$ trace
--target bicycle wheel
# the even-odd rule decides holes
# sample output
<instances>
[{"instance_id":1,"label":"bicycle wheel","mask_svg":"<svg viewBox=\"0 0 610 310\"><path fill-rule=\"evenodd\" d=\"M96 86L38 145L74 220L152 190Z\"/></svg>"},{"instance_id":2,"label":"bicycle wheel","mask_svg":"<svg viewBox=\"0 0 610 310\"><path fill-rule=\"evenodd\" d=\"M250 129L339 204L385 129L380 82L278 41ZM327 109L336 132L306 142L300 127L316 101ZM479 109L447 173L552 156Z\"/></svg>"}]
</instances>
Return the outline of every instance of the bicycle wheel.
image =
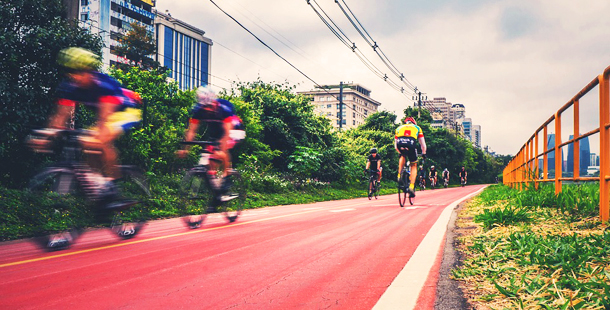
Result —
<instances>
[{"instance_id":1,"label":"bicycle wheel","mask_svg":"<svg viewBox=\"0 0 610 310\"><path fill-rule=\"evenodd\" d=\"M398 193L399 203L401 207L404 207L406 203L407 197L409 195L407 191L408 185L408 180L406 176L405 177L405 172L404 170L401 176L401 180L399 182L398 189Z\"/></svg>"},{"instance_id":2,"label":"bicycle wheel","mask_svg":"<svg viewBox=\"0 0 610 310\"><path fill-rule=\"evenodd\" d=\"M206 209L211 200L212 196L207 177L207 170L202 167L195 167L187 172L183 178L180 185L180 195L182 198L181 204L182 208L181 212L183 216L182 218L184 222L189 228L193 229L200 228L206 217Z\"/></svg>"},{"instance_id":3,"label":"bicycle wheel","mask_svg":"<svg viewBox=\"0 0 610 310\"><path fill-rule=\"evenodd\" d=\"M232 184L230 196L237 195L234 198L228 201L221 202L220 209L224 214L227 220L231 223L237 220L244 206L246 198L246 191L247 193L246 185L243 181L239 172L235 171L232 175L228 176L231 180Z\"/></svg>"},{"instance_id":4,"label":"bicycle wheel","mask_svg":"<svg viewBox=\"0 0 610 310\"><path fill-rule=\"evenodd\" d=\"M134 167L122 166L122 177L114 182L121 195L127 203L123 209L113 212L110 226L112 231L119 237L123 239L129 239L135 237L142 229L145 225L148 215L151 194L148 183L143 174Z\"/></svg>"},{"instance_id":5,"label":"bicycle wheel","mask_svg":"<svg viewBox=\"0 0 610 310\"><path fill-rule=\"evenodd\" d=\"M368 188L368 199L371 200L374 192L374 182L372 178L369 179Z\"/></svg>"},{"instance_id":6,"label":"bicycle wheel","mask_svg":"<svg viewBox=\"0 0 610 310\"><path fill-rule=\"evenodd\" d=\"M77 185L73 169L66 167L51 167L44 170L32 178L29 183L28 189L41 198L37 200L37 206L38 212L42 217L37 228L36 237L32 240L45 251L54 251L66 249L81 235L82 229L78 227L77 223L86 221L82 211L86 211L85 207L78 208L77 205L83 205L85 201L75 196Z\"/></svg>"},{"instance_id":7,"label":"bicycle wheel","mask_svg":"<svg viewBox=\"0 0 610 310\"><path fill-rule=\"evenodd\" d=\"M374 195L375 199L378 199L379 189L379 184L377 180L375 180L373 186Z\"/></svg>"}]
</instances>

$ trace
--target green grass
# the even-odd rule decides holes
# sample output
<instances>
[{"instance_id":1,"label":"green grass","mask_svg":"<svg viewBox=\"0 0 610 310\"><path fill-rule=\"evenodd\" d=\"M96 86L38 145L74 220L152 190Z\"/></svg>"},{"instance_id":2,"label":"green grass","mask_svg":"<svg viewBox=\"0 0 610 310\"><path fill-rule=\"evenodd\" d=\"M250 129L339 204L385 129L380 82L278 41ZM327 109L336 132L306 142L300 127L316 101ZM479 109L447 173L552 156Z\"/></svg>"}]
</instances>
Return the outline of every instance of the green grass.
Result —
<instances>
[{"instance_id":1,"label":"green grass","mask_svg":"<svg viewBox=\"0 0 610 310\"><path fill-rule=\"evenodd\" d=\"M552 186L544 186L537 190L531 188L521 192L504 186L491 186L475 199L459 214L458 227L469 227L460 238L460 250L465 256L461 266L452 271L453 277L462 281L472 304L495 309L610 309L610 230L598 218L598 198L596 184L564 186L562 194L555 196ZM473 231L472 227L477 224L481 225Z\"/></svg>"}]
</instances>

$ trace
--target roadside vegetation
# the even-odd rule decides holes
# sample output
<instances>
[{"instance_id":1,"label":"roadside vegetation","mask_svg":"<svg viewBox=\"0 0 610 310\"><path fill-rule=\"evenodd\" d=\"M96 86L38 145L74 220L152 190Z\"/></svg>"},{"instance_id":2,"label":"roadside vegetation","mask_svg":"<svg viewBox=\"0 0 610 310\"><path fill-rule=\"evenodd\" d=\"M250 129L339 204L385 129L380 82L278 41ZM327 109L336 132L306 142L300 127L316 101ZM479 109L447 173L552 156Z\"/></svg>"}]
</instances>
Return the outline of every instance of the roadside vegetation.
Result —
<instances>
[{"instance_id":1,"label":"roadside vegetation","mask_svg":"<svg viewBox=\"0 0 610 310\"><path fill-rule=\"evenodd\" d=\"M599 184L592 183L579 185L564 185L561 195L555 196L553 185L542 185L538 190L531 188L520 191L501 185L491 186L469 203L459 213L457 224L462 262L452 273L453 278L461 281L461 286L472 307L476 309L610 309L610 228L599 221Z\"/></svg>"}]
</instances>

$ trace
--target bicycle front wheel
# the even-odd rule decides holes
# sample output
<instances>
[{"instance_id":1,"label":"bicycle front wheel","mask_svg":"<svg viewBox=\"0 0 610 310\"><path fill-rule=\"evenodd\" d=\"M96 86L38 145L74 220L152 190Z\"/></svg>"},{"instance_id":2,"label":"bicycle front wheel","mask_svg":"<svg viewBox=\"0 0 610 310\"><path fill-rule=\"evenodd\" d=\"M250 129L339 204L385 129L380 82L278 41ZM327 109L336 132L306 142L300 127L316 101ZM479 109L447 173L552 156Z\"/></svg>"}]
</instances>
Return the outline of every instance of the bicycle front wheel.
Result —
<instances>
[{"instance_id":1,"label":"bicycle front wheel","mask_svg":"<svg viewBox=\"0 0 610 310\"><path fill-rule=\"evenodd\" d=\"M144 227L149 214L150 200L151 192L147 180L141 172L135 168L124 166L122 169L122 178L115 181L115 184L119 190L120 194L123 198L124 207L113 213L112 220L110 226L112 231L119 237L123 239L129 239L135 237Z\"/></svg>"},{"instance_id":2,"label":"bicycle front wheel","mask_svg":"<svg viewBox=\"0 0 610 310\"><path fill-rule=\"evenodd\" d=\"M213 196L208 183L207 172L205 169L195 168L187 172L187 173L183 178L180 185L181 207L181 212L183 216L183 221L189 228L194 229L199 228L205 220L206 216L206 208L210 203Z\"/></svg>"},{"instance_id":3,"label":"bicycle front wheel","mask_svg":"<svg viewBox=\"0 0 610 310\"><path fill-rule=\"evenodd\" d=\"M377 180L375 180L373 186L373 190L375 199L378 199L379 189L379 184Z\"/></svg>"},{"instance_id":4,"label":"bicycle front wheel","mask_svg":"<svg viewBox=\"0 0 610 310\"><path fill-rule=\"evenodd\" d=\"M230 198L230 200L221 202L221 209L225 216L227 220L231 223L237 220L244 206L246 198L246 185L243 181L241 176L239 172L234 172L232 175L228 176L231 180L233 184L232 189L233 193L229 193L228 195L224 196Z\"/></svg>"},{"instance_id":5,"label":"bicycle front wheel","mask_svg":"<svg viewBox=\"0 0 610 310\"><path fill-rule=\"evenodd\" d=\"M373 193L375 189L374 181L371 179L370 178L368 185L368 199L371 200L373 195Z\"/></svg>"}]
</instances>

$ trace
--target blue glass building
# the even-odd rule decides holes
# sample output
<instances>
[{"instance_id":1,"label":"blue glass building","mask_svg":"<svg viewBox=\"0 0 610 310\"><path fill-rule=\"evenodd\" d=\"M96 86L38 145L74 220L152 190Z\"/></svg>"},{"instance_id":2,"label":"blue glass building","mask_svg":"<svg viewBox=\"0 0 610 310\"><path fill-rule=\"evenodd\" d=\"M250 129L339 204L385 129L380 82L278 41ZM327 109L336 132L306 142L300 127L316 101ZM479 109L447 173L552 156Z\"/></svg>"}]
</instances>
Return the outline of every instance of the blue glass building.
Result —
<instances>
[{"instance_id":1,"label":"blue glass building","mask_svg":"<svg viewBox=\"0 0 610 310\"><path fill-rule=\"evenodd\" d=\"M580 159L579 167L581 175L586 175L588 167L590 164L590 149L589 140L587 136L579 141L580 155L579 161ZM573 144L569 144L568 147L567 168L567 172L573 172L574 168L573 166L574 154L574 148ZM573 139L573 135L569 135L569 140Z\"/></svg>"}]
</instances>

